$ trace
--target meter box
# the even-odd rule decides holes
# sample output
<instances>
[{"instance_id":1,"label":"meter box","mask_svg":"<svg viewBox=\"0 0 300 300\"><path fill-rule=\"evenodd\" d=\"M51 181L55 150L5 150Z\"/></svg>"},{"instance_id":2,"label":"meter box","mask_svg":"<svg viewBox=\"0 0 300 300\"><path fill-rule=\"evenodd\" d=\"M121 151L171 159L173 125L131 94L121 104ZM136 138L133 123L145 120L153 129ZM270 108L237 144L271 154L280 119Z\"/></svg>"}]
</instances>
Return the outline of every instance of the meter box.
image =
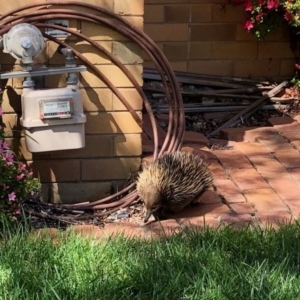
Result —
<instances>
[{"instance_id":1,"label":"meter box","mask_svg":"<svg viewBox=\"0 0 300 300\"><path fill-rule=\"evenodd\" d=\"M83 112L82 102L80 92L77 86L73 85L64 88L60 88L40 90L36 90L32 88L24 88L22 96L22 116L20 120L21 124L24 128L26 133L25 138L27 149L31 152L41 152L83 148L85 145L85 139L84 124L86 121L86 117Z\"/></svg>"}]
</instances>

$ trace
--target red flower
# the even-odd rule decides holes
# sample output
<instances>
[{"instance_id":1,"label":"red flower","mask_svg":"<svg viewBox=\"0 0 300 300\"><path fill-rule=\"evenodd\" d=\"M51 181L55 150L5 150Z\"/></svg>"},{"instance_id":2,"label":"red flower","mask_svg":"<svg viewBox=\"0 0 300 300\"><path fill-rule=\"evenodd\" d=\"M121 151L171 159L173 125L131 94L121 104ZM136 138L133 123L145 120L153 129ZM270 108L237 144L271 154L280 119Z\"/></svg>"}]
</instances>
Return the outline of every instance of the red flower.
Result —
<instances>
[{"instance_id":1,"label":"red flower","mask_svg":"<svg viewBox=\"0 0 300 300\"><path fill-rule=\"evenodd\" d=\"M263 13L264 12L260 11L259 12L255 18L255 20L259 22L262 18L263 17Z\"/></svg>"},{"instance_id":2,"label":"red flower","mask_svg":"<svg viewBox=\"0 0 300 300\"><path fill-rule=\"evenodd\" d=\"M249 31L254 27L253 22L251 20L247 20L244 25L244 29L245 28Z\"/></svg>"},{"instance_id":3,"label":"red flower","mask_svg":"<svg viewBox=\"0 0 300 300\"><path fill-rule=\"evenodd\" d=\"M279 4L278 0L268 0L267 8L271 10L271 9L275 9L278 8Z\"/></svg>"},{"instance_id":4,"label":"red flower","mask_svg":"<svg viewBox=\"0 0 300 300\"><path fill-rule=\"evenodd\" d=\"M296 64L294 65L295 69L299 70L300 69L300 65L298 64Z\"/></svg>"},{"instance_id":5,"label":"red flower","mask_svg":"<svg viewBox=\"0 0 300 300\"><path fill-rule=\"evenodd\" d=\"M258 0L258 1L259 6L263 6L261 5L265 4L265 0Z\"/></svg>"},{"instance_id":6,"label":"red flower","mask_svg":"<svg viewBox=\"0 0 300 300\"><path fill-rule=\"evenodd\" d=\"M253 7L253 3L252 2L248 0L248 1L245 2L245 11L252 11Z\"/></svg>"},{"instance_id":7,"label":"red flower","mask_svg":"<svg viewBox=\"0 0 300 300\"><path fill-rule=\"evenodd\" d=\"M293 16L288 10L284 15L285 20L290 21L293 19Z\"/></svg>"}]
</instances>

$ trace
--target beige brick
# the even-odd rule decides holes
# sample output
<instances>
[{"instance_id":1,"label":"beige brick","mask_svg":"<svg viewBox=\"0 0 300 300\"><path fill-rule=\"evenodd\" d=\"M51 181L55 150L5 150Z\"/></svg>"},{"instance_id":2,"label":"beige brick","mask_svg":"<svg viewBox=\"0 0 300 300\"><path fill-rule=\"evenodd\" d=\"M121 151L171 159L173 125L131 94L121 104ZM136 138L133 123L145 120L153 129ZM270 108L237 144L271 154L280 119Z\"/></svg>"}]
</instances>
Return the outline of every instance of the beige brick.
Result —
<instances>
[{"instance_id":1,"label":"beige brick","mask_svg":"<svg viewBox=\"0 0 300 300\"><path fill-rule=\"evenodd\" d=\"M178 4L189 3L189 0L163 0L165 1L157 0L144 0L145 4L162 4L160 3L169 4Z\"/></svg>"},{"instance_id":2,"label":"beige brick","mask_svg":"<svg viewBox=\"0 0 300 300\"><path fill-rule=\"evenodd\" d=\"M121 133L125 134L126 133L141 133L141 128L137 124L129 112L116 112L114 113L91 113L87 114L86 133L89 134L102 134Z\"/></svg>"},{"instance_id":3,"label":"beige brick","mask_svg":"<svg viewBox=\"0 0 300 300\"><path fill-rule=\"evenodd\" d=\"M189 61L188 66L188 70L189 72L193 72L212 75L228 76L232 76L232 72L233 62L228 60L201 60L197 61Z\"/></svg>"},{"instance_id":4,"label":"beige brick","mask_svg":"<svg viewBox=\"0 0 300 300\"><path fill-rule=\"evenodd\" d=\"M190 3L202 3L209 4L207 3L211 4L213 3L224 4L224 1L222 0L190 0Z\"/></svg>"},{"instance_id":5,"label":"beige brick","mask_svg":"<svg viewBox=\"0 0 300 300\"><path fill-rule=\"evenodd\" d=\"M70 46L79 52L87 59L93 64L110 64L111 62L109 58L102 52L98 50L87 42L83 41L79 41L81 42L74 42L68 43ZM64 65L65 63L65 57L61 54L57 52L58 46L56 43L52 42L48 42L48 49L49 63L52 64L60 64ZM111 52L112 46L112 42L108 41L100 41L102 42L98 44L107 50L107 51ZM84 63L77 59L76 63L78 64L82 64Z\"/></svg>"},{"instance_id":6,"label":"beige brick","mask_svg":"<svg viewBox=\"0 0 300 300\"><path fill-rule=\"evenodd\" d=\"M175 71L181 71L185 72L187 71L187 67L188 63L187 61L170 61L171 68Z\"/></svg>"},{"instance_id":7,"label":"beige brick","mask_svg":"<svg viewBox=\"0 0 300 300\"><path fill-rule=\"evenodd\" d=\"M96 160L82 160L82 180L113 180L130 179L133 174L139 170L140 164L140 158L136 157L137 158L116 158Z\"/></svg>"},{"instance_id":8,"label":"beige brick","mask_svg":"<svg viewBox=\"0 0 300 300\"><path fill-rule=\"evenodd\" d=\"M186 5L165 5L165 21L169 23L188 23L190 20L190 6Z\"/></svg>"},{"instance_id":9,"label":"beige brick","mask_svg":"<svg viewBox=\"0 0 300 300\"><path fill-rule=\"evenodd\" d=\"M211 58L211 43L209 42L201 42L197 43L190 43L189 55L189 59L207 59Z\"/></svg>"},{"instance_id":10,"label":"beige brick","mask_svg":"<svg viewBox=\"0 0 300 300\"><path fill-rule=\"evenodd\" d=\"M13 87L8 87L4 90L2 98L3 101L2 104L2 108L4 112L12 113L11 112L21 113L21 97L20 93L23 91L16 91L18 90L11 88ZM11 78L9 81L12 82Z\"/></svg>"},{"instance_id":11,"label":"beige brick","mask_svg":"<svg viewBox=\"0 0 300 300\"><path fill-rule=\"evenodd\" d=\"M125 15L143 15L144 11L144 1L142 0L114 0L114 11L116 14Z\"/></svg>"},{"instance_id":12,"label":"beige brick","mask_svg":"<svg viewBox=\"0 0 300 300\"><path fill-rule=\"evenodd\" d=\"M259 43L258 54L258 58L294 58L295 56L293 52L291 51L289 43L279 42L266 42L262 43Z\"/></svg>"},{"instance_id":13,"label":"beige brick","mask_svg":"<svg viewBox=\"0 0 300 300\"><path fill-rule=\"evenodd\" d=\"M257 43L255 42L221 42L223 43L215 42L217 43L212 43L212 58L219 59L231 59L248 58L252 58L252 59L257 57Z\"/></svg>"},{"instance_id":14,"label":"beige brick","mask_svg":"<svg viewBox=\"0 0 300 300\"><path fill-rule=\"evenodd\" d=\"M244 28L243 24L237 24L236 27L236 38L234 38L238 41L250 41L257 42L257 39L255 35L249 32Z\"/></svg>"},{"instance_id":15,"label":"beige brick","mask_svg":"<svg viewBox=\"0 0 300 300\"><path fill-rule=\"evenodd\" d=\"M120 60L121 63L126 64L139 64L143 62L142 57L141 59L142 53L142 51L140 47L135 43L114 42L113 41L112 50L112 54L117 57L116 58Z\"/></svg>"},{"instance_id":16,"label":"beige brick","mask_svg":"<svg viewBox=\"0 0 300 300\"><path fill-rule=\"evenodd\" d=\"M65 181L68 182L76 181L80 180L80 160L57 160L37 161L32 161L27 163L33 171L33 175L41 180L42 183L49 182L61 182Z\"/></svg>"},{"instance_id":17,"label":"beige brick","mask_svg":"<svg viewBox=\"0 0 300 300\"><path fill-rule=\"evenodd\" d=\"M227 9L222 8L222 6L218 4L214 4L213 6L212 4L212 20L213 22L222 23L239 23L244 22L245 18L246 20L246 15L243 6L229 6L225 8Z\"/></svg>"},{"instance_id":18,"label":"beige brick","mask_svg":"<svg viewBox=\"0 0 300 300\"><path fill-rule=\"evenodd\" d=\"M80 149L69 150L59 151L54 151L50 153L50 159L65 158L81 158L104 157L113 157L113 136L109 135L87 135L85 138L85 147Z\"/></svg>"},{"instance_id":19,"label":"beige brick","mask_svg":"<svg viewBox=\"0 0 300 300\"><path fill-rule=\"evenodd\" d=\"M45 87L48 88L55 88L60 87L58 88L66 87L66 80L67 76L66 74L63 74L59 75L45 76ZM79 76L79 73L77 73L77 76Z\"/></svg>"},{"instance_id":20,"label":"beige brick","mask_svg":"<svg viewBox=\"0 0 300 300\"><path fill-rule=\"evenodd\" d=\"M281 76L285 76L290 77L294 75L294 68L295 60L293 59L289 59L291 60L281 60L280 73Z\"/></svg>"},{"instance_id":21,"label":"beige brick","mask_svg":"<svg viewBox=\"0 0 300 300\"><path fill-rule=\"evenodd\" d=\"M191 22L194 23L202 23L211 22L212 18L212 6L209 4L204 4L200 5L192 5L191 8Z\"/></svg>"},{"instance_id":22,"label":"beige brick","mask_svg":"<svg viewBox=\"0 0 300 300\"><path fill-rule=\"evenodd\" d=\"M60 183L54 182L56 183L46 184L42 184L42 197L43 201L47 202L49 200L53 203L76 203L90 201L90 202L98 200L110 195L111 193L111 182L90 182L68 183ZM51 199L48 200L49 194L49 188L50 190Z\"/></svg>"},{"instance_id":23,"label":"beige brick","mask_svg":"<svg viewBox=\"0 0 300 300\"><path fill-rule=\"evenodd\" d=\"M169 60L186 60L188 57L188 43L165 43L163 47L163 51L166 56Z\"/></svg>"},{"instance_id":24,"label":"beige brick","mask_svg":"<svg viewBox=\"0 0 300 300\"><path fill-rule=\"evenodd\" d=\"M16 136L20 136L21 134L22 128L20 124L20 116L19 116L16 114L3 114L2 118L5 135L7 137Z\"/></svg>"},{"instance_id":25,"label":"beige brick","mask_svg":"<svg viewBox=\"0 0 300 300\"><path fill-rule=\"evenodd\" d=\"M114 156L140 156L142 153L142 151L141 134L119 134L121 135L116 135L114 139Z\"/></svg>"},{"instance_id":26,"label":"beige brick","mask_svg":"<svg viewBox=\"0 0 300 300\"><path fill-rule=\"evenodd\" d=\"M164 6L162 5L146 5L145 7L144 18L144 22L147 23L163 23L164 21Z\"/></svg>"},{"instance_id":27,"label":"beige brick","mask_svg":"<svg viewBox=\"0 0 300 300\"><path fill-rule=\"evenodd\" d=\"M187 41L188 39L189 30L188 28L188 24L145 24L144 29L145 33L151 38L155 41L171 41L173 42L178 41Z\"/></svg>"},{"instance_id":28,"label":"beige brick","mask_svg":"<svg viewBox=\"0 0 300 300\"><path fill-rule=\"evenodd\" d=\"M203 24L191 25L191 37L190 37L192 42L201 41L226 41L235 40L235 35L236 25L232 24L228 24L224 23L226 24Z\"/></svg>"},{"instance_id":29,"label":"beige brick","mask_svg":"<svg viewBox=\"0 0 300 300\"><path fill-rule=\"evenodd\" d=\"M113 109L113 94L111 90L107 88L81 88L80 90L82 98L84 110L89 112L94 111L112 111Z\"/></svg>"},{"instance_id":30,"label":"beige brick","mask_svg":"<svg viewBox=\"0 0 300 300\"><path fill-rule=\"evenodd\" d=\"M131 87L133 86L127 77L117 66L113 65L103 65L98 67L101 72L110 80L113 85L119 87ZM82 72L80 82L82 87L106 87L105 83L102 80L92 73L87 71L88 72ZM137 81L139 85L142 85L142 65L129 65L126 66L128 70L134 77Z\"/></svg>"},{"instance_id":31,"label":"beige brick","mask_svg":"<svg viewBox=\"0 0 300 300\"><path fill-rule=\"evenodd\" d=\"M117 90L125 97L125 98L134 110L142 110L143 105L143 101L140 95L135 88L121 88ZM114 112L115 111L127 111L126 107L123 104L115 94L113 94L112 104Z\"/></svg>"},{"instance_id":32,"label":"beige brick","mask_svg":"<svg viewBox=\"0 0 300 300\"><path fill-rule=\"evenodd\" d=\"M114 1L106 0L82 0L79 2L94 5L103 8L113 11L113 7ZM95 9L92 9L92 11L80 6L73 6L65 5L67 6L60 5L58 6L53 6L56 8L62 8L64 7L68 9L75 8L79 10L80 11L87 11L91 12L96 13ZM45 1L48 2L48 0ZM52 6L51 7L52 9Z\"/></svg>"},{"instance_id":33,"label":"beige brick","mask_svg":"<svg viewBox=\"0 0 300 300\"><path fill-rule=\"evenodd\" d=\"M242 77L255 77L270 76L270 77L274 76L278 76L280 72L280 62L281 61L277 60L259 59L261 60L245 60L235 61L234 64L234 71L233 75L235 76Z\"/></svg>"}]
</instances>

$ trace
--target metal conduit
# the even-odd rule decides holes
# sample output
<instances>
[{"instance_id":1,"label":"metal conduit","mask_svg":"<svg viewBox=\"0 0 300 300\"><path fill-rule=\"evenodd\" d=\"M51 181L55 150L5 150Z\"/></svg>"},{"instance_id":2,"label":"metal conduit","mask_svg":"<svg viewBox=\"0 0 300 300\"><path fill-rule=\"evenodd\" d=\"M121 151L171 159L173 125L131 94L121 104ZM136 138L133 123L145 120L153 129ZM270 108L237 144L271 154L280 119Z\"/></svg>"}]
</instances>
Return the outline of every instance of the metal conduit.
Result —
<instances>
[{"instance_id":1,"label":"metal conduit","mask_svg":"<svg viewBox=\"0 0 300 300\"><path fill-rule=\"evenodd\" d=\"M0 34L1 36L10 30L11 27L19 23L31 23L40 28L52 28L62 30L86 41L99 51L104 53L128 78L143 100L144 106L149 116L152 125L154 140L154 149L153 158L155 159L163 153L175 151L181 148L185 126L183 103L180 88L175 75L168 61L164 55L154 42L143 32L130 23L125 19L112 12L100 7L90 4L73 1L48 1L46 7L44 2L38 2L15 9L0 16ZM61 26L42 23L51 19L56 19L61 18L74 19L94 23L108 27L120 33L140 46L153 62L157 70L161 77L169 109L169 120L167 134L160 151L158 151L158 136L156 122L149 102L142 89L134 77L122 63L113 55L97 43L85 35ZM135 183L131 183L130 185L113 195L95 201L91 203L85 202L74 204L63 204L41 203L40 205L58 212L74 213L77 212L94 212L93 216L101 217L110 214L139 200L135 187ZM136 122L141 126L141 120L130 104L106 76L80 53L62 41L46 34L43 34L46 38L57 43L62 47L68 47L73 51L75 56L101 79L113 92L120 100L128 110ZM51 9L52 5L59 6L75 6L90 9L91 12L85 12L68 9ZM74 217L77 219L83 219L88 217L86 214ZM36 7L38 10L34 12L26 10ZM61 217L61 220L67 220L71 217ZM36 215L40 216L39 212Z\"/></svg>"}]
</instances>

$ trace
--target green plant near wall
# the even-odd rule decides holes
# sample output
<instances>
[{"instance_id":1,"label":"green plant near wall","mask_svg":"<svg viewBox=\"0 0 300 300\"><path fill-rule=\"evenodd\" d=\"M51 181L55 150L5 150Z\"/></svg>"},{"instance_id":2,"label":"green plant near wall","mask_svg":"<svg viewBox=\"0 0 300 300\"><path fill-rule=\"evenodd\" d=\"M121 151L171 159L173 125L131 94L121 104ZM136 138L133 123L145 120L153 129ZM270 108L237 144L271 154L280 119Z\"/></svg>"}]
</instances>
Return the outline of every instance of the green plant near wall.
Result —
<instances>
[{"instance_id":1,"label":"green plant near wall","mask_svg":"<svg viewBox=\"0 0 300 300\"><path fill-rule=\"evenodd\" d=\"M2 116L3 112L2 107L2 100L3 90L0 93L0 116L1 120L0 124L0 224L3 219L17 220L21 213L21 205L23 200L30 195L36 192L40 189L40 184L38 180L32 176L32 172L29 171L24 163L18 162L15 154L10 149L5 140L4 131L4 127L2 123Z\"/></svg>"}]
</instances>

